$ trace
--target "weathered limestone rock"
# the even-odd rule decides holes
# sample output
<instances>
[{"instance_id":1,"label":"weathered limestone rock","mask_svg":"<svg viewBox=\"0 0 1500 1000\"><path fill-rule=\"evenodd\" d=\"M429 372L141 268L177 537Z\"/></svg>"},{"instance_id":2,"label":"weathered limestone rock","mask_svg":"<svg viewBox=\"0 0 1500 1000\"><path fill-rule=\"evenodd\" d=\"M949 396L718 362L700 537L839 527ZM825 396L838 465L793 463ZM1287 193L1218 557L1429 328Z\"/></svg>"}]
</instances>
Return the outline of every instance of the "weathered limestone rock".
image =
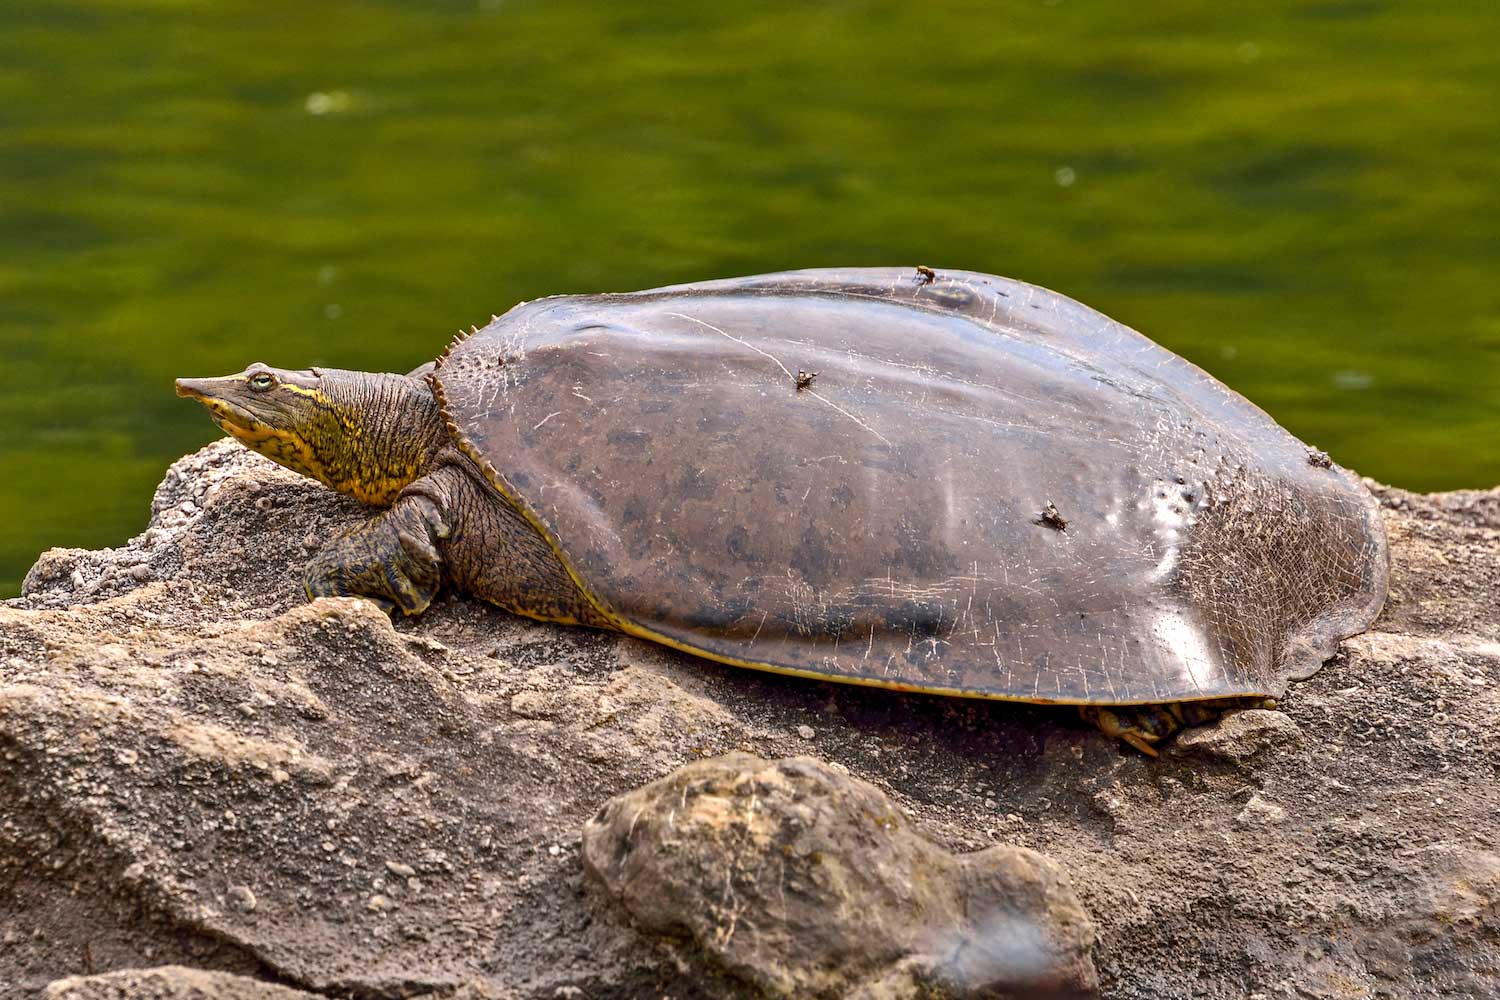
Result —
<instances>
[{"instance_id":1,"label":"weathered limestone rock","mask_svg":"<svg viewBox=\"0 0 1500 1000\"><path fill-rule=\"evenodd\" d=\"M228 973L206 971L178 966L167 966L153 969L133 969L98 975L71 977L53 982L45 991L46 1000L312 1000L318 995Z\"/></svg>"},{"instance_id":2,"label":"weathered limestone rock","mask_svg":"<svg viewBox=\"0 0 1500 1000\"><path fill-rule=\"evenodd\" d=\"M1384 617L1271 712L1189 734L1157 761L1124 751L1062 709L907 696L722 667L618 636L538 625L462 599L445 599L419 619L392 621L358 600L303 602L298 573L323 538L363 515L358 507L225 441L177 462L159 489L147 531L115 551L56 550L40 557L22 598L0 606L0 998L33 998L64 976L175 964L361 1000L438 993L524 1000L754 997L779 974L770 963L732 973L691 935L649 931L585 879L580 833L603 804L702 760L741 750L769 760L811 754L880 790L912 833L941 848L951 865L1009 845L1043 853L1065 871L1096 929L1093 961L1109 998L1500 996L1500 782L1500 490L1421 497L1381 488L1393 551L1393 592ZM934 977L933 949L917 950L867 991L905 989ZM751 926L773 928L777 909L741 915L731 950ZM952 904L929 926L965 929Z\"/></svg>"},{"instance_id":3,"label":"weathered limestone rock","mask_svg":"<svg viewBox=\"0 0 1500 1000\"><path fill-rule=\"evenodd\" d=\"M685 934L726 968L779 997L915 996L928 987L948 997L990 996L1001 990L1048 989L1092 990L1097 984L1089 954L1094 930L1062 869L1035 851L1003 845L956 857L920 834L882 791L809 757L770 762L745 754L732 754L688 765L659 781L611 800L584 828L584 866L642 927L658 933Z\"/></svg>"},{"instance_id":4,"label":"weathered limestone rock","mask_svg":"<svg viewBox=\"0 0 1500 1000\"><path fill-rule=\"evenodd\" d=\"M1282 712L1263 709L1246 709L1226 713L1212 725L1192 728L1183 732L1175 742L1174 749L1180 752L1195 753L1230 761L1248 761L1267 751L1283 751L1302 747L1306 741L1296 722Z\"/></svg>"}]
</instances>

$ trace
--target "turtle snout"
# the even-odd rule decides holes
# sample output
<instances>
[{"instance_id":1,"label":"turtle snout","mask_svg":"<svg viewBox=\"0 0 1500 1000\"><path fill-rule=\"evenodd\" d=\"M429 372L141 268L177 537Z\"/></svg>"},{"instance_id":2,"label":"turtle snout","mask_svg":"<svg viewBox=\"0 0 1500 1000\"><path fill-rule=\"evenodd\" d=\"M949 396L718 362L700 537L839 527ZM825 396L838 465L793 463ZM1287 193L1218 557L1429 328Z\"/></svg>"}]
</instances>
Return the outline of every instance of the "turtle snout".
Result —
<instances>
[{"instance_id":1,"label":"turtle snout","mask_svg":"<svg viewBox=\"0 0 1500 1000\"><path fill-rule=\"evenodd\" d=\"M208 379L178 378L175 382L175 389L177 396L185 398L197 398L203 396L206 390L205 385Z\"/></svg>"}]
</instances>

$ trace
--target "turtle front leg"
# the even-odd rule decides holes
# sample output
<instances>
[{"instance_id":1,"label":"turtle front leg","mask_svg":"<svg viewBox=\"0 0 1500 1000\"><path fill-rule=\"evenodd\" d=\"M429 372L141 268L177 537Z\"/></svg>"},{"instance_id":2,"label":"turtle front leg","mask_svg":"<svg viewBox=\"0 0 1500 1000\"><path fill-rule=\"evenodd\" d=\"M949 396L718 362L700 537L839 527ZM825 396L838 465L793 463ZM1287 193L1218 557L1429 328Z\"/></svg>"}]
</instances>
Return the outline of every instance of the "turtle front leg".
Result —
<instances>
[{"instance_id":1,"label":"turtle front leg","mask_svg":"<svg viewBox=\"0 0 1500 1000\"><path fill-rule=\"evenodd\" d=\"M309 599L324 596L358 596L374 601L388 612L398 608L406 615L417 615L427 608L438 592L444 578L438 542L448 537L452 529L437 504L426 495L406 493L387 511L339 536L316 555L305 568L304 583Z\"/></svg>"}]
</instances>

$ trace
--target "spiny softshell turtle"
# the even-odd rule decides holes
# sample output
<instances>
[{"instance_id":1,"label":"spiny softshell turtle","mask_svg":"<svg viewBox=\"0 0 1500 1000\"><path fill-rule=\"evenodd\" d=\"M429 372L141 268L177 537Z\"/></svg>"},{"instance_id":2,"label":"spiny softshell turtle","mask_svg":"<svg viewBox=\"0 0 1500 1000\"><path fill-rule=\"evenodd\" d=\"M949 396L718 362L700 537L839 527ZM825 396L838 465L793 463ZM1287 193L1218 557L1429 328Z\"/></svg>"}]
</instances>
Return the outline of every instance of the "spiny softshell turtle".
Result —
<instances>
[{"instance_id":1,"label":"spiny softshell turtle","mask_svg":"<svg viewBox=\"0 0 1500 1000\"><path fill-rule=\"evenodd\" d=\"M730 664L901 690L1084 706L1085 715L1145 750L1200 709L1272 698L1318 669L1340 639L1365 629L1383 605L1389 568L1378 506L1361 484L1202 370L1103 315L1043 288L984 274L923 269L806 270L619 294L553 297L522 304L453 343L435 363L408 376L256 365L226 378L178 381L230 434L279 463L386 510L321 551L305 573L308 595L362 595L412 615L426 608L444 582L525 616L623 631Z\"/></svg>"}]
</instances>

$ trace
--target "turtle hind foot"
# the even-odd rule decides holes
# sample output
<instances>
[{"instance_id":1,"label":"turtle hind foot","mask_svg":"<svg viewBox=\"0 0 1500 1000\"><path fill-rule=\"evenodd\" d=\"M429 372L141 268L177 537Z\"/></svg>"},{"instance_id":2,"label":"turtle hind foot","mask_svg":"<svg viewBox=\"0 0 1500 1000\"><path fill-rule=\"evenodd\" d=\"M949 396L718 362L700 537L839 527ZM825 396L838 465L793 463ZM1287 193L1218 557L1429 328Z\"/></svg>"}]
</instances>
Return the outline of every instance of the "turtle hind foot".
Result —
<instances>
[{"instance_id":1,"label":"turtle hind foot","mask_svg":"<svg viewBox=\"0 0 1500 1000\"><path fill-rule=\"evenodd\" d=\"M1185 727L1201 725L1214 721L1226 710L1251 707L1276 708L1275 699L1250 697L1110 707L1094 705L1079 705L1080 717L1111 737L1122 740L1148 756L1155 757L1159 755L1158 745Z\"/></svg>"},{"instance_id":2,"label":"turtle hind foot","mask_svg":"<svg viewBox=\"0 0 1500 1000\"><path fill-rule=\"evenodd\" d=\"M406 615L416 615L427 609L442 585L442 561L437 545L450 531L435 503L423 495L403 497L389 510L335 538L309 562L304 572L304 588L309 599L326 596L357 596L373 601L389 614L398 609Z\"/></svg>"},{"instance_id":3,"label":"turtle hind foot","mask_svg":"<svg viewBox=\"0 0 1500 1000\"><path fill-rule=\"evenodd\" d=\"M1156 744L1168 738L1183 726L1181 720L1173 711L1179 704L1123 706L1113 708L1094 705L1079 705L1078 710L1083 720L1097 727L1107 736L1124 741L1148 756L1155 757L1159 755Z\"/></svg>"}]
</instances>

